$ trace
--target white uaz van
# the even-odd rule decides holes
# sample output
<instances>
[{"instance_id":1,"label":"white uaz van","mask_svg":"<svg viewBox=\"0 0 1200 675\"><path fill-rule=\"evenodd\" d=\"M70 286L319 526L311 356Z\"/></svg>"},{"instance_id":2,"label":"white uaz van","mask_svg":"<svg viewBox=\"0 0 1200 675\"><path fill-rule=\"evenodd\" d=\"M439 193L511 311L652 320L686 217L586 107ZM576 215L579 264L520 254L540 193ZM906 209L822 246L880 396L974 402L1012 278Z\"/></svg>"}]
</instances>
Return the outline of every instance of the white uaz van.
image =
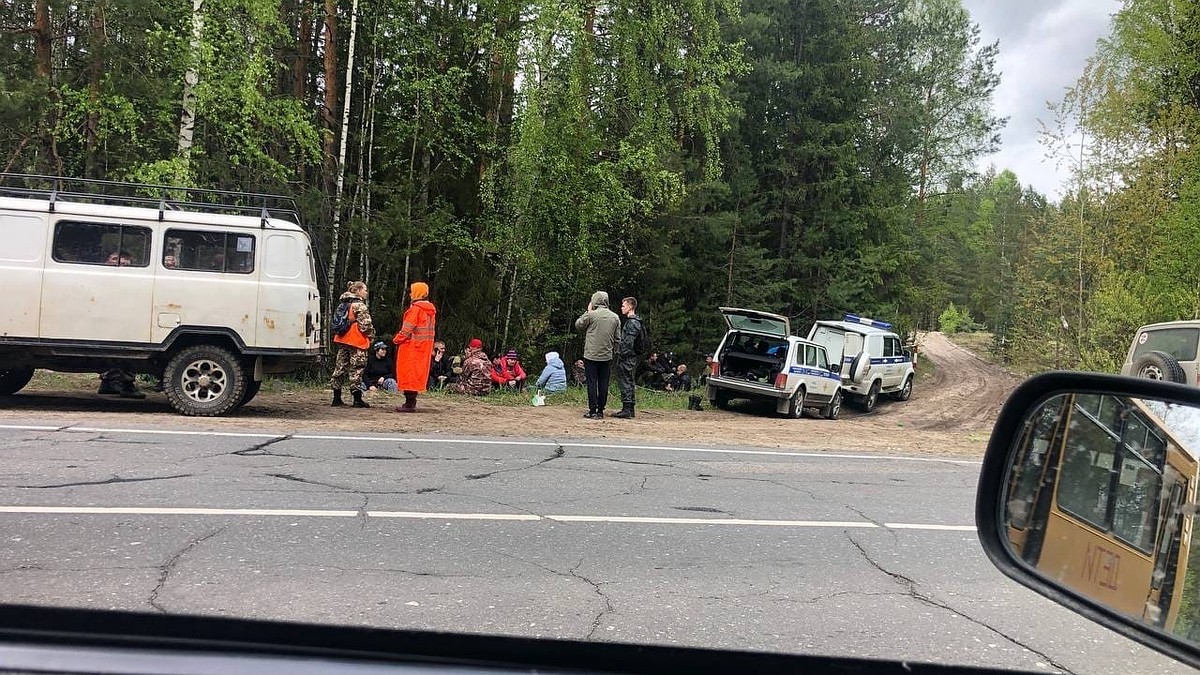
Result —
<instances>
[{"instance_id":1,"label":"white uaz van","mask_svg":"<svg viewBox=\"0 0 1200 675\"><path fill-rule=\"evenodd\" d=\"M6 299L0 318L0 395L13 395L28 383L35 368L72 372L101 372L114 368L160 376L171 405L183 415L222 415L248 402L257 392L264 374L287 372L321 357L320 304L312 247L291 199L271 196L0 173L0 286Z\"/></svg>"},{"instance_id":2,"label":"white uaz van","mask_svg":"<svg viewBox=\"0 0 1200 675\"><path fill-rule=\"evenodd\" d=\"M812 342L824 346L833 362L842 364L842 379L847 395L865 411L873 411L881 393L889 394L898 401L907 401L911 395L915 375L912 354L905 350L898 335L891 331L891 324L847 313L842 321L816 321L807 338Z\"/></svg>"}]
</instances>

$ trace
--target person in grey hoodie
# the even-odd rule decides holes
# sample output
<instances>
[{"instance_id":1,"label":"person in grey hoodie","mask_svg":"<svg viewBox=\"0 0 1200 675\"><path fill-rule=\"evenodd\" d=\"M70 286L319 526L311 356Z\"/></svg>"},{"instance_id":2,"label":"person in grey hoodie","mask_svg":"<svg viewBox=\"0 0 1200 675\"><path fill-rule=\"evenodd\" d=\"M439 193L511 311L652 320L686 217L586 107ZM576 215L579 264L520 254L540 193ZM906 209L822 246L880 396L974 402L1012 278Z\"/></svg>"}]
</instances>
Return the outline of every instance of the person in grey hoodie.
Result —
<instances>
[{"instance_id":1,"label":"person in grey hoodie","mask_svg":"<svg viewBox=\"0 0 1200 675\"><path fill-rule=\"evenodd\" d=\"M604 409L607 403L612 362L620 335L621 325L619 317L609 309L609 297L605 291L597 291L593 294L586 312L575 321L576 329L585 333L583 357L587 381L589 412L583 416L589 419L600 419L604 417Z\"/></svg>"},{"instance_id":2,"label":"person in grey hoodie","mask_svg":"<svg viewBox=\"0 0 1200 675\"><path fill-rule=\"evenodd\" d=\"M564 364L557 352L552 351L545 354L546 365L536 382L536 387L548 393L557 393L567 390L567 378Z\"/></svg>"}]
</instances>

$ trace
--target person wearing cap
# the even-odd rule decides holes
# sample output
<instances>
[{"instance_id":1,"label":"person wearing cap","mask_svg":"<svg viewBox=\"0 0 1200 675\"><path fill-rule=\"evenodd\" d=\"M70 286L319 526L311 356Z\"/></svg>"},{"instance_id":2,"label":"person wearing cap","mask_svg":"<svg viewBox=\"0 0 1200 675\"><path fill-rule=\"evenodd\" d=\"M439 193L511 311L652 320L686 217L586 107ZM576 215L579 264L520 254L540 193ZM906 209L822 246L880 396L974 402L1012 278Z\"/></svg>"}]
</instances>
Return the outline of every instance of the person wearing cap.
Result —
<instances>
[{"instance_id":1,"label":"person wearing cap","mask_svg":"<svg viewBox=\"0 0 1200 675\"><path fill-rule=\"evenodd\" d=\"M366 365L363 376L363 387L371 391L380 390L394 393L398 391L394 368L395 360L389 356L389 345L383 341L376 341L373 346Z\"/></svg>"},{"instance_id":2,"label":"person wearing cap","mask_svg":"<svg viewBox=\"0 0 1200 675\"><path fill-rule=\"evenodd\" d=\"M515 350L509 350L502 358L498 359L491 373L492 381L500 388L520 389L528 377L519 360L519 356Z\"/></svg>"},{"instance_id":3,"label":"person wearing cap","mask_svg":"<svg viewBox=\"0 0 1200 675\"><path fill-rule=\"evenodd\" d=\"M492 366L485 351L481 340L477 338L471 340L465 350L462 370L458 382L447 387L447 391L470 395L480 396L488 394L491 390L491 376Z\"/></svg>"},{"instance_id":4,"label":"person wearing cap","mask_svg":"<svg viewBox=\"0 0 1200 675\"><path fill-rule=\"evenodd\" d=\"M396 387L403 392L405 399L403 404L394 409L398 412L415 412L418 394L427 390L430 367L435 337L436 307L428 300L429 288L425 282L418 281L410 285L411 304L404 314L400 328L392 340L398 346L396 356Z\"/></svg>"}]
</instances>

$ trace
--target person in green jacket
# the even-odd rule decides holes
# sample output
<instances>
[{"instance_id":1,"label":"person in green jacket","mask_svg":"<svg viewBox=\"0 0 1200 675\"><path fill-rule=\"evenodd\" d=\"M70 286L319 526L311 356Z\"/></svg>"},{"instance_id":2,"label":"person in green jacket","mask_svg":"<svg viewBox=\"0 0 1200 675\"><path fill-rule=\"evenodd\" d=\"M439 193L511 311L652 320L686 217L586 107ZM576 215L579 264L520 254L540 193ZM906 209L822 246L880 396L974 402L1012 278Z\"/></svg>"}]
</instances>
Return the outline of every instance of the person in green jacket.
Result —
<instances>
[{"instance_id":1,"label":"person in green jacket","mask_svg":"<svg viewBox=\"0 0 1200 675\"><path fill-rule=\"evenodd\" d=\"M587 382L589 410L584 417L590 419L603 419L608 394L611 371L611 365L620 336L621 324L619 317L609 308L609 297L605 291L597 291L593 294L586 312L575 321L576 329L585 333L585 341L583 355Z\"/></svg>"}]
</instances>

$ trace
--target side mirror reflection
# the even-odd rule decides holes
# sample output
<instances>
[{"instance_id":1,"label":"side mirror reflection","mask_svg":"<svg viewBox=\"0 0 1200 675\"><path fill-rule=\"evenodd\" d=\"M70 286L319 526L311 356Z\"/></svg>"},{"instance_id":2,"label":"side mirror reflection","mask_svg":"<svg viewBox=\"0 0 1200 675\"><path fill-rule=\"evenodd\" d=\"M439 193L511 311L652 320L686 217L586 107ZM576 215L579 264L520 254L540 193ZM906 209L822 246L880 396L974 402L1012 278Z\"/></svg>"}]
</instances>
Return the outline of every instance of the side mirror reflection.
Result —
<instances>
[{"instance_id":1,"label":"side mirror reflection","mask_svg":"<svg viewBox=\"0 0 1200 675\"><path fill-rule=\"evenodd\" d=\"M1194 540L1200 441L1200 408L1183 404L1107 394L1061 392L1029 410L1015 436L1004 483L1001 539L1006 536L1011 555L1038 574L1128 618L1195 645L1200 645L1200 537Z\"/></svg>"}]
</instances>

